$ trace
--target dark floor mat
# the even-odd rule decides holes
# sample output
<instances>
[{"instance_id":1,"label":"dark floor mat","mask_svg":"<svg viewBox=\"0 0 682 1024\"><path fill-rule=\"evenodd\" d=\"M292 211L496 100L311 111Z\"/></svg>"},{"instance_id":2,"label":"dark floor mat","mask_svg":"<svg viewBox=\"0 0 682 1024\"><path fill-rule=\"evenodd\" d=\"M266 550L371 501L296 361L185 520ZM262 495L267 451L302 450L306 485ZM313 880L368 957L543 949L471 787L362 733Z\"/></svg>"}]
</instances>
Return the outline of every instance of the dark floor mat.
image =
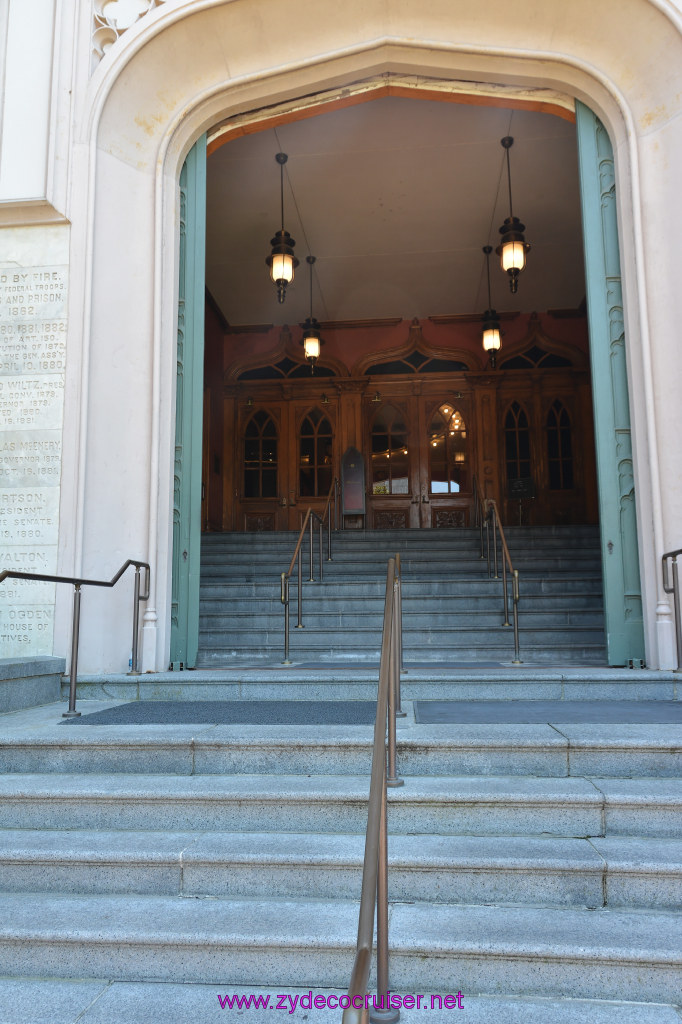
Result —
<instances>
[{"instance_id":1,"label":"dark floor mat","mask_svg":"<svg viewBox=\"0 0 682 1024\"><path fill-rule=\"evenodd\" d=\"M282 701L135 701L90 714L84 713L80 718L68 719L62 724L100 725L191 724L221 724L362 725L375 723L376 705L373 701Z\"/></svg>"},{"instance_id":2,"label":"dark floor mat","mask_svg":"<svg viewBox=\"0 0 682 1024\"><path fill-rule=\"evenodd\" d=\"M497 701L487 700L473 701L417 700L414 704L415 721L421 724L537 724L541 723L592 724L657 724L682 723L682 701L613 701L607 700L573 701L532 700L526 701Z\"/></svg>"}]
</instances>

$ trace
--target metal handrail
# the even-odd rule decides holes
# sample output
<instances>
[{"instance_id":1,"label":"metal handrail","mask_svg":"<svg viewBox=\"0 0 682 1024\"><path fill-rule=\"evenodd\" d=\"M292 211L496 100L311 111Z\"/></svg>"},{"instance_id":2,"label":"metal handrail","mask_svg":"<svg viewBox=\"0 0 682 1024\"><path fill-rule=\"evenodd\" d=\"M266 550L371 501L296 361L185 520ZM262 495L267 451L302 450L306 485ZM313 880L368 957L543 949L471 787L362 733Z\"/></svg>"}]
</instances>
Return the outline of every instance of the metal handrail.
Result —
<instances>
[{"instance_id":1,"label":"metal handrail","mask_svg":"<svg viewBox=\"0 0 682 1024\"><path fill-rule=\"evenodd\" d=\"M318 525L319 549L319 565L320 583L323 578L322 533L326 520L327 528L327 561L332 562L332 525L331 503L334 498L334 516L335 528L338 528L338 479L334 478L321 516L310 506L306 510L290 564L287 571L281 573L280 580L281 587L280 598L285 610L284 631L284 665L291 664L289 657L290 604L290 578L298 564L297 577L297 629L304 628L302 620L303 589L301 549L306 530L309 531L309 582L314 583L314 520Z\"/></svg>"},{"instance_id":2,"label":"metal handrail","mask_svg":"<svg viewBox=\"0 0 682 1024\"><path fill-rule=\"evenodd\" d=\"M151 570L149 563L129 558L110 580L96 580L84 578L31 573L10 570L0 571L0 584L5 578L23 579L70 584L74 586L72 639L70 669L69 704L68 711L63 713L63 717L79 717L81 713L76 710L77 669L79 640L81 586L113 587L131 564L136 567L134 589L133 628L131 670L128 675L139 675L138 660L139 604L149 599ZM141 594L140 577L140 569L145 569L145 592Z\"/></svg>"},{"instance_id":3,"label":"metal handrail","mask_svg":"<svg viewBox=\"0 0 682 1024\"><path fill-rule=\"evenodd\" d=\"M509 626L509 604L507 578L510 574L512 581L512 603L514 638L514 655L513 664L521 664L519 649L518 605L519 601L519 573L513 566L497 504L494 499L486 499L486 543L489 578L499 579L497 538L499 535L501 550L503 602L504 608L504 626ZM493 536L492 549L493 555L494 577L491 568L491 556L490 533L491 528Z\"/></svg>"},{"instance_id":4,"label":"metal handrail","mask_svg":"<svg viewBox=\"0 0 682 1024\"><path fill-rule=\"evenodd\" d=\"M388 955L388 862L387 839L387 787L401 786L405 781L396 775L396 714L399 665L400 624L396 594L396 561L392 557L388 562L379 677L361 895L356 950L348 991L349 1006L343 1011L343 1024L367 1024L368 1020L380 1019L383 1024L396 1024L401 1013L386 1006L390 989ZM367 991L372 959L375 911L377 922L377 991L382 1008L378 1017L373 1019L367 1008Z\"/></svg>"},{"instance_id":5,"label":"metal handrail","mask_svg":"<svg viewBox=\"0 0 682 1024\"><path fill-rule=\"evenodd\" d=\"M680 607L680 596L679 573L677 556L682 554L682 548L665 553L662 557L663 582L664 590L667 594L673 593L677 657L677 672L682 672L682 615ZM672 559L672 586L668 574L668 559Z\"/></svg>"},{"instance_id":6,"label":"metal handrail","mask_svg":"<svg viewBox=\"0 0 682 1024\"><path fill-rule=\"evenodd\" d=\"M480 488L477 476L474 473L473 480L474 508L474 525L479 527L480 553L480 558L485 559L484 526L486 515L485 503Z\"/></svg>"}]
</instances>

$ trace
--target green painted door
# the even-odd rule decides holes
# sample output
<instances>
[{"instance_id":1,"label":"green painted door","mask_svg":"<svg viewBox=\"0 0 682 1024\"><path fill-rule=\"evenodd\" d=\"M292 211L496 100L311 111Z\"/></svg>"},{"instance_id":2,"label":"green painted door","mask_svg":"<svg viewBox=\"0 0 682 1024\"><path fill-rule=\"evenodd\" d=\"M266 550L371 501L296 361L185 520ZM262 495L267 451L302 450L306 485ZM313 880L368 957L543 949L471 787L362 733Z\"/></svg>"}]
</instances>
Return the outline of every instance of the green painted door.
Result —
<instances>
[{"instance_id":1,"label":"green painted door","mask_svg":"<svg viewBox=\"0 0 682 1024\"><path fill-rule=\"evenodd\" d=\"M204 329L206 203L206 136L201 136L188 155L180 175L179 295L178 304L176 418L174 480L171 630L171 664L173 668L194 668L198 646L201 519Z\"/></svg>"},{"instance_id":2,"label":"green painted door","mask_svg":"<svg viewBox=\"0 0 682 1024\"><path fill-rule=\"evenodd\" d=\"M609 665L621 665L644 659L644 642L635 499L619 253L613 151L606 129L590 109L576 100L576 118L579 156L588 316L597 459L606 632Z\"/></svg>"}]
</instances>

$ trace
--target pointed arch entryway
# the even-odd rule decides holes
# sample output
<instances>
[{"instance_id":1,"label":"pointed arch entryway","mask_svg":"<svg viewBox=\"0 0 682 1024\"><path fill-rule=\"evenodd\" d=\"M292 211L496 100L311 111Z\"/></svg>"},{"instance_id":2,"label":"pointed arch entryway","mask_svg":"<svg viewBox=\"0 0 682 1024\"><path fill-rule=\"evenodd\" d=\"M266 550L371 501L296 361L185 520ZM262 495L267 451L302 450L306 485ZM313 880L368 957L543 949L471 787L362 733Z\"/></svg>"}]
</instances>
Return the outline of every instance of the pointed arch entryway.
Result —
<instances>
[{"instance_id":1,"label":"pointed arch entryway","mask_svg":"<svg viewBox=\"0 0 682 1024\"><path fill-rule=\"evenodd\" d=\"M605 321L601 310L613 296L618 267L605 263L607 246L594 243L594 228L612 241L608 251L618 253L615 207L606 201L611 180L605 167L614 159L604 127L586 106L578 104L583 216L585 227L592 360L598 384L593 393L598 433L600 510L602 517L603 557L608 655L611 665L644 661L644 645L637 551L637 531L633 476L627 443L629 436L627 378L618 360L624 354L622 334L612 338L613 311ZM379 408L367 407L369 524L377 528L464 526L472 522L473 438L465 423L474 413L456 410L458 420L453 431L454 406L437 400L412 411L413 427L407 425L410 415L404 399L396 404L380 403ZM193 622L198 622L200 515L196 510L197 481L193 480L194 503L185 496L182 514L176 493L174 520L174 607L171 661L193 666L196 653ZM245 479L265 476L260 462L249 477L246 454L240 459L241 448L250 443L245 434L238 444L236 473L244 478L242 505L236 512L239 529L273 529L285 526L286 493L304 495L297 480L282 486L276 462L267 469L272 493L252 493ZM571 491L574 477L570 414L560 399L554 399L545 412L535 445L543 448L534 461L543 466L549 491ZM511 403L503 423L506 474L532 463L528 414L518 402ZM398 373L401 358L407 371L424 370L424 366L448 372L442 360L419 351L421 329L413 323L407 345L379 364L366 357L362 365L369 374ZM506 360L508 367L561 365L569 360L556 344L538 335L545 348L537 347L538 330ZM181 298L194 287L198 303L205 281L191 279L194 268L181 258ZM185 422L199 423L200 409L181 400L184 370L179 361L178 411ZM205 158L205 142L199 141L183 170ZM178 538L184 531L191 538L181 557ZM176 480L183 477L176 446ZM617 510L613 503L614 481L620 495ZM460 363L449 372L468 370L467 363ZM253 369L249 378L263 377L263 370ZM296 427L295 448L304 444ZM411 350L420 359L417 367L411 364ZM276 431L269 413L261 413ZM201 177L195 178L199 192L203 186ZM273 364L273 374L286 372ZM196 342L203 355L203 338ZM202 234L201 216L196 229ZM448 449L457 447L449 459ZM191 208L198 206L194 195Z\"/></svg>"}]
</instances>

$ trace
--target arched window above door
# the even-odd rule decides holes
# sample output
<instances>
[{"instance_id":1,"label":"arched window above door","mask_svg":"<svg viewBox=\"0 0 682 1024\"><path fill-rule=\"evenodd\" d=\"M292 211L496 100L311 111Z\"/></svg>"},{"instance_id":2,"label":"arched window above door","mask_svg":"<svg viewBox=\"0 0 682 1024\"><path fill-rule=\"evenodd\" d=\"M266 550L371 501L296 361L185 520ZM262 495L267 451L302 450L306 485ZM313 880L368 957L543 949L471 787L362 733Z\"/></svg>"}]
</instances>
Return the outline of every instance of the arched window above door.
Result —
<instances>
[{"instance_id":1,"label":"arched window above door","mask_svg":"<svg viewBox=\"0 0 682 1024\"><path fill-rule=\"evenodd\" d=\"M266 410L260 409L252 415L245 426L243 440L244 462L244 498L273 498L277 496L278 431L272 418Z\"/></svg>"},{"instance_id":2,"label":"arched window above door","mask_svg":"<svg viewBox=\"0 0 682 1024\"><path fill-rule=\"evenodd\" d=\"M443 403L433 413L428 429L428 439L430 474L430 493L435 494L450 494L470 491L471 487L470 479L467 428L461 412L448 403Z\"/></svg>"},{"instance_id":3,"label":"arched window above door","mask_svg":"<svg viewBox=\"0 0 682 1024\"><path fill-rule=\"evenodd\" d=\"M329 492L333 477L333 436L331 424L320 408L313 408L303 417L299 432L299 496L326 497Z\"/></svg>"},{"instance_id":4,"label":"arched window above door","mask_svg":"<svg viewBox=\"0 0 682 1024\"><path fill-rule=\"evenodd\" d=\"M504 421L505 453L505 468L507 481L520 478L527 479L531 477L530 431L528 417L524 408L515 400L508 409Z\"/></svg>"},{"instance_id":5,"label":"arched window above door","mask_svg":"<svg viewBox=\"0 0 682 1024\"><path fill-rule=\"evenodd\" d=\"M552 403L546 418L547 450L549 478L549 487L553 490L571 490L574 485L571 420L565 406L557 399Z\"/></svg>"},{"instance_id":6,"label":"arched window above door","mask_svg":"<svg viewBox=\"0 0 682 1024\"><path fill-rule=\"evenodd\" d=\"M409 479L408 474L409 460L407 427L403 413L398 409L388 404L381 407L377 412L371 425L371 465L370 469L372 494L409 494Z\"/></svg>"}]
</instances>

